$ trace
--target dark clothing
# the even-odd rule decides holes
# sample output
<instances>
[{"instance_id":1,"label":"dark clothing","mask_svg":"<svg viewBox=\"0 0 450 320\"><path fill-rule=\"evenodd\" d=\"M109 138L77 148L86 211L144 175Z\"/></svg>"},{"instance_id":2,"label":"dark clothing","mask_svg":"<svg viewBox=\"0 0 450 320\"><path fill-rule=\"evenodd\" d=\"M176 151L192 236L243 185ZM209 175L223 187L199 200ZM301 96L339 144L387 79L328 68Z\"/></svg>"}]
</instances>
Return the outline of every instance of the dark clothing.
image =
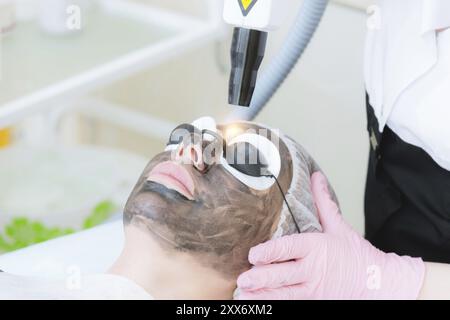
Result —
<instances>
[{"instance_id":1,"label":"dark clothing","mask_svg":"<svg viewBox=\"0 0 450 320\"><path fill-rule=\"evenodd\" d=\"M450 172L441 167L422 149L407 143L400 139L390 128L386 127L381 134L378 129L378 123L371 106L367 101L368 127L371 143L368 174L366 184L365 207L365 222L366 238L377 247L386 252L394 252L401 255L408 255L422 258L427 261L450 263Z\"/></svg>"}]
</instances>

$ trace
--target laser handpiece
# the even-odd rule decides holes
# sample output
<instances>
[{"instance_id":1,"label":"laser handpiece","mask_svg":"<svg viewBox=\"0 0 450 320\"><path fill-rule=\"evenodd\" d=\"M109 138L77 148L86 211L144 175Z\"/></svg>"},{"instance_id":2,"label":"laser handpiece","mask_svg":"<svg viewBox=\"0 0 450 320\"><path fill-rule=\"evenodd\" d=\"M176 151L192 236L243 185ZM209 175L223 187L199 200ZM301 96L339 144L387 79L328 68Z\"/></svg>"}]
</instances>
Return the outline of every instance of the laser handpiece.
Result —
<instances>
[{"instance_id":1,"label":"laser handpiece","mask_svg":"<svg viewBox=\"0 0 450 320\"><path fill-rule=\"evenodd\" d=\"M235 26L233 36L231 51L231 72L229 86L229 104L241 106L249 107L254 93L258 72L264 57L268 35L268 31L276 29L281 24L289 5L290 0L225 0L224 19L230 24Z\"/></svg>"},{"instance_id":2,"label":"laser handpiece","mask_svg":"<svg viewBox=\"0 0 450 320\"><path fill-rule=\"evenodd\" d=\"M249 107L252 99L256 84L258 71L263 60L267 41L267 32L237 27L234 30L231 51L231 73L229 83L229 104L234 105Z\"/></svg>"},{"instance_id":3,"label":"laser handpiece","mask_svg":"<svg viewBox=\"0 0 450 320\"><path fill-rule=\"evenodd\" d=\"M236 109L227 117L227 121L240 120L253 120L264 107L293 69L307 47L317 28L325 11L329 0L225 0L224 13L224 20L235 27L231 52L232 66L229 87L229 99L230 104L245 106L251 107ZM258 78L258 70L261 64L267 39L267 32L277 29L286 19L287 15L297 4L301 4L296 18L285 40L278 53L273 57L263 73Z\"/></svg>"}]
</instances>

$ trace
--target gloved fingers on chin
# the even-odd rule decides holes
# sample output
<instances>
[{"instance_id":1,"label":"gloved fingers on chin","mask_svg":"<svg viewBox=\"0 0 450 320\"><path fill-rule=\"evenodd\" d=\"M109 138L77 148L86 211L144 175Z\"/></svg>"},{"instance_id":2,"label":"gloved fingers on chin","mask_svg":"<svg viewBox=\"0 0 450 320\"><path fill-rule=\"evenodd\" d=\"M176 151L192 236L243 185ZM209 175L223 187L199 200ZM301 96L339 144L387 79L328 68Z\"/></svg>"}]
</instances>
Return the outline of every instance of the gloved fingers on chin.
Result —
<instances>
[{"instance_id":1,"label":"gloved fingers on chin","mask_svg":"<svg viewBox=\"0 0 450 320\"><path fill-rule=\"evenodd\" d=\"M241 300L307 300L311 296L310 291L307 286L301 285L295 285L293 286L288 286L280 288L274 289L263 289L255 291L248 291L242 290L236 299Z\"/></svg>"},{"instance_id":2,"label":"gloved fingers on chin","mask_svg":"<svg viewBox=\"0 0 450 320\"><path fill-rule=\"evenodd\" d=\"M264 289L272 289L300 284L306 281L309 274L308 270L301 260L292 261L253 267L252 269L244 273L238 278L237 283L239 288L248 291L252 291Z\"/></svg>"}]
</instances>

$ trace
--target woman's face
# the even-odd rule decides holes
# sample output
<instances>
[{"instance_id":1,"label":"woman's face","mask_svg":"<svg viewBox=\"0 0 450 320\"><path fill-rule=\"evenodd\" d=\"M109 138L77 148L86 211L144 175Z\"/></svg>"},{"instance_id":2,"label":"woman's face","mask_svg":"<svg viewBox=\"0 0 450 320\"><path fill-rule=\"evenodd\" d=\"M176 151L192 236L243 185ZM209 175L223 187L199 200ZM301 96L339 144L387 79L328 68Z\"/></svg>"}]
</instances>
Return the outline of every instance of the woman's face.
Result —
<instances>
[{"instance_id":1,"label":"woman's face","mask_svg":"<svg viewBox=\"0 0 450 320\"><path fill-rule=\"evenodd\" d=\"M275 183L262 190L256 186L258 179L249 177L250 183L246 183L245 175L238 176L225 165L223 157L214 163L204 164L200 152L209 146L204 141L195 148L181 143L170 150L161 153L154 157L144 170L126 204L124 218L126 223L133 223L144 226L163 246L198 255L199 260L220 269L228 275L234 276L248 268L247 256L250 248L269 239L277 227L283 202L280 191ZM285 193L292 179L292 161L287 148L273 132L269 132L270 140L275 141L277 156L280 160L278 179ZM260 129L267 133L266 129L251 123L237 123L230 125L217 126L218 133L230 141L251 130L253 135L258 135ZM267 178L263 178L261 185L267 184Z\"/></svg>"}]
</instances>

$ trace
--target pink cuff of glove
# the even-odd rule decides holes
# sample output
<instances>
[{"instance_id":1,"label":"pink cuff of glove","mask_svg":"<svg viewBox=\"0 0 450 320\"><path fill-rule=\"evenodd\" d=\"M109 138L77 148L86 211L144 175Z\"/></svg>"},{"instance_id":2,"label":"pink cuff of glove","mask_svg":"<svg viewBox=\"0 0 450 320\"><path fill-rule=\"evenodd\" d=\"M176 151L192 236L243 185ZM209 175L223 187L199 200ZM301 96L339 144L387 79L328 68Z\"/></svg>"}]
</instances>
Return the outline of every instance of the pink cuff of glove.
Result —
<instances>
[{"instance_id":1,"label":"pink cuff of glove","mask_svg":"<svg viewBox=\"0 0 450 320\"><path fill-rule=\"evenodd\" d=\"M389 287L389 290L380 290L381 295L376 298L380 299L414 300L418 299L424 281L425 273L425 264L421 258L414 258L407 256L399 256L393 253L386 254L386 262L383 270L381 284Z\"/></svg>"}]
</instances>

